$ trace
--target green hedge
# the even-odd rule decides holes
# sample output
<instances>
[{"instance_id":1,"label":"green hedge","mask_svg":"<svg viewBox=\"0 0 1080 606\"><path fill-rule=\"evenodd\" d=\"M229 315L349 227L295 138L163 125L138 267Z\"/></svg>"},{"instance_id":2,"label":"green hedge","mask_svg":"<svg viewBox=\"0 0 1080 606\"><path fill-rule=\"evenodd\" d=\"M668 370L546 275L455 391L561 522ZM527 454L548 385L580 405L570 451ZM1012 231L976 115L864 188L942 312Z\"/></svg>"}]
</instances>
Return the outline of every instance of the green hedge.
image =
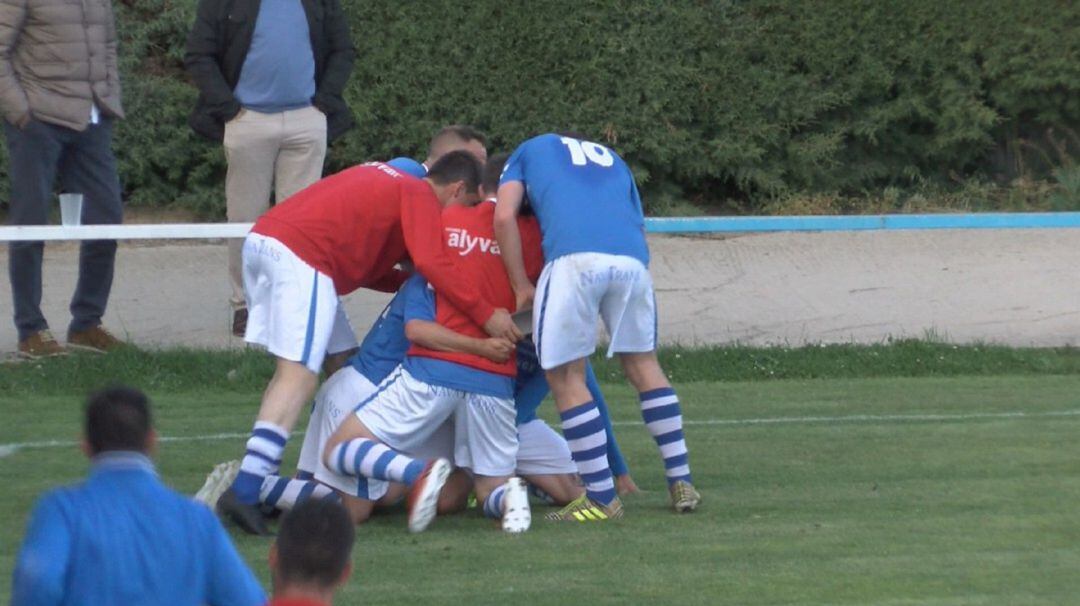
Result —
<instances>
[{"instance_id":1,"label":"green hedge","mask_svg":"<svg viewBox=\"0 0 1080 606\"><path fill-rule=\"evenodd\" d=\"M1026 171L1049 147L1035 143L1051 127L1065 143L1080 130L1080 3L1064 0L907 0L899 3L876 0L601 0L509 2L501 0L399 2L345 0L360 57L347 93L360 125L330 150L329 171L366 159L421 154L429 134L447 122L471 123L492 134L492 148L507 149L530 134L567 126L612 143L632 164L652 205L682 196L700 200L737 199L749 210L773 196L791 193L854 193ZM194 12L194 0L118 0L127 119L118 130L116 148L130 205L176 205L221 217L224 164L220 147L199 140L184 123L195 96L182 71L183 42Z\"/></svg>"}]
</instances>

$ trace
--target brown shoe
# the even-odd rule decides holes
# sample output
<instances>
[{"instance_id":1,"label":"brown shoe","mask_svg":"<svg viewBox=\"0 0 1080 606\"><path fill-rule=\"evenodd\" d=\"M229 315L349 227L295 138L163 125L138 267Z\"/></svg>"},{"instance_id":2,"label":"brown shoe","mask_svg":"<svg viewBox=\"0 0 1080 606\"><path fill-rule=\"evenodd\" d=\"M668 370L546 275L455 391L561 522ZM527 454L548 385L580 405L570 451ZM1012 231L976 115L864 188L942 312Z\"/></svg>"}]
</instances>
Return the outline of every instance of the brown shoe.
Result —
<instances>
[{"instance_id":1,"label":"brown shoe","mask_svg":"<svg viewBox=\"0 0 1080 606\"><path fill-rule=\"evenodd\" d=\"M248 311L246 307L238 308L234 311L232 325L232 335L243 338L245 335L248 317Z\"/></svg>"},{"instance_id":2,"label":"brown shoe","mask_svg":"<svg viewBox=\"0 0 1080 606\"><path fill-rule=\"evenodd\" d=\"M100 325L88 329L83 331L73 332L69 331L67 339L67 344L69 348L102 353L113 351L126 345L126 344L115 337Z\"/></svg>"},{"instance_id":3,"label":"brown shoe","mask_svg":"<svg viewBox=\"0 0 1080 606\"><path fill-rule=\"evenodd\" d=\"M18 352L19 356L29 359L37 359L45 357L63 356L68 354L68 350L57 342L49 330L41 330L34 333L26 339L20 341L18 345Z\"/></svg>"}]
</instances>

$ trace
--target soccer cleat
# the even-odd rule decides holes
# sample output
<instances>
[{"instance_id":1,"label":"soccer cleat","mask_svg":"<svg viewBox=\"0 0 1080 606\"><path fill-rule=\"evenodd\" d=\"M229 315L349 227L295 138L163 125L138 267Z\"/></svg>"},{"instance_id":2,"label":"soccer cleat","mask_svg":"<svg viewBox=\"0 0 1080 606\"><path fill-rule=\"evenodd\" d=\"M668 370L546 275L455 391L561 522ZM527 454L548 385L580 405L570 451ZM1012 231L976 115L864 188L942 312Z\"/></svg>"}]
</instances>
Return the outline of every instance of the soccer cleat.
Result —
<instances>
[{"instance_id":1,"label":"soccer cleat","mask_svg":"<svg viewBox=\"0 0 1080 606\"><path fill-rule=\"evenodd\" d=\"M531 513L526 485L523 479L516 477L512 477L507 482L504 497L504 512L502 518L502 528L505 533L522 533L529 529L531 522Z\"/></svg>"},{"instance_id":2,"label":"soccer cleat","mask_svg":"<svg viewBox=\"0 0 1080 606\"><path fill-rule=\"evenodd\" d=\"M267 536L271 534L263 514L257 506L244 503L239 500L230 487L219 498L216 505L217 512L233 522L245 532L252 535Z\"/></svg>"},{"instance_id":3,"label":"soccer cleat","mask_svg":"<svg viewBox=\"0 0 1080 606\"><path fill-rule=\"evenodd\" d=\"M692 485L688 482L681 480L673 483L670 487L670 491L673 508L678 513L686 513L694 511L701 502L701 496Z\"/></svg>"},{"instance_id":4,"label":"soccer cleat","mask_svg":"<svg viewBox=\"0 0 1080 606\"><path fill-rule=\"evenodd\" d=\"M205 483L194 496L195 500L213 508L222 495L233 483L240 469L240 460L232 460L217 465L207 477Z\"/></svg>"},{"instance_id":5,"label":"soccer cleat","mask_svg":"<svg viewBox=\"0 0 1080 606\"><path fill-rule=\"evenodd\" d=\"M611 503L605 506L595 502L586 495L582 495L568 504L561 510L547 514L545 519L557 521L597 522L620 518L624 515L623 507L620 499L616 497Z\"/></svg>"},{"instance_id":6,"label":"soccer cleat","mask_svg":"<svg viewBox=\"0 0 1080 606\"><path fill-rule=\"evenodd\" d=\"M444 458L440 458L428 463L421 475L411 489L407 498L408 521L408 528L410 532L417 533L424 531L436 517L439 494L451 472L451 466L448 460Z\"/></svg>"}]
</instances>

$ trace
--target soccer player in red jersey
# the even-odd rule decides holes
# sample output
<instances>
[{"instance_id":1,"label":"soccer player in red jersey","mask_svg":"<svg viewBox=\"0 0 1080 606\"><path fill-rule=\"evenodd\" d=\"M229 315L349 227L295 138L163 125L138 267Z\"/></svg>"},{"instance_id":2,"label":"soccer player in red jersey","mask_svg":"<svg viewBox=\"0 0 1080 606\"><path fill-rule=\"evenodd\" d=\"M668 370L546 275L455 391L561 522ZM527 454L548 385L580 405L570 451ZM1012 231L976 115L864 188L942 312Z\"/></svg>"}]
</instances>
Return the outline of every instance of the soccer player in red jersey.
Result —
<instances>
[{"instance_id":1,"label":"soccer player in red jersey","mask_svg":"<svg viewBox=\"0 0 1080 606\"><path fill-rule=\"evenodd\" d=\"M426 348L414 342L402 364L380 386L379 390L343 421L324 451L324 463L333 473L366 477L369 494L382 493L373 483L394 482L409 485L409 529L415 532L425 529L434 517L440 490L450 470L450 456L456 465L473 473L477 498L488 517L500 519L505 532L523 532L531 522L524 482L514 476L518 446L514 397L515 357L500 362L447 348ZM449 207L443 214L447 246L462 259L460 280L497 305L512 307L515 299L493 234L495 204L487 200L473 207ZM404 310L406 334L411 336L415 323L429 321L432 297L437 325L469 338L486 337L482 327L436 285L434 290L408 291ZM536 253L524 260L533 277L538 276L543 263L538 223L532 218L520 218L520 227L526 250ZM431 445L446 442L454 445L441 455L430 456ZM452 441L444 437L445 432L453 432Z\"/></svg>"},{"instance_id":2,"label":"soccer player in red jersey","mask_svg":"<svg viewBox=\"0 0 1080 606\"><path fill-rule=\"evenodd\" d=\"M249 313L245 341L266 347L277 359L275 373L263 395L261 406L236 480L218 501L217 508L249 534L267 534L265 519L257 507L259 491L266 476L277 472L289 433L317 385L318 372L327 353L345 358L357 344L338 297L362 287L394 292L407 275L395 266L407 260L487 334L515 341L522 336L505 308L496 308L478 294L477 289L458 279L462 266L443 248L442 206L476 199L481 167L473 156L462 150L445 155L431 167L426 178L418 180L382 163L363 164L322 180L271 209L257 221L243 246L244 277Z\"/></svg>"}]
</instances>

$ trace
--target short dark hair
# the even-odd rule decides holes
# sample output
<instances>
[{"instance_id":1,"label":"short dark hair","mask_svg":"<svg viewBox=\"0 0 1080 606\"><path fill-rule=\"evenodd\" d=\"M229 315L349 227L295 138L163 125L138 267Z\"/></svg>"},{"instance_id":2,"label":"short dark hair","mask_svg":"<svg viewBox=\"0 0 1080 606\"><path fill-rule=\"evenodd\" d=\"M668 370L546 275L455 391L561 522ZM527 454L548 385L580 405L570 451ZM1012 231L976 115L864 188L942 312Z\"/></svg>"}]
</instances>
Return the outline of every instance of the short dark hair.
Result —
<instances>
[{"instance_id":1,"label":"short dark hair","mask_svg":"<svg viewBox=\"0 0 1080 606\"><path fill-rule=\"evenodd\" d=\"M314 585L322 589L328 589L337 584L350 562L355 536L354 524L343 506L334 499L322 499L310 498L296 506L283 517L276 540L278 557L278 582L285 586L293 584Z\"/></svg>"},{"instance_id":2,"label":"short dark hair","mask_svg":"<svg viewBox=\"0 0 1080 606\"><path fill-rule=\"evenodd\" d=\"M498 188L501 175L510 154L500 153L489 157L484 168L483 178L481 184L485 190L489 195L494 194Z\"/></svg>"},{"instance_id":3,"label":"short dark hair","mask_svg":"<svg viewBox=\"0 0 1080 606\"><path fill-rule=\"evenodd\" d=\"M480 162L471 154L461 149L444 155L429 168L427 178L439 185L445 185L464 180L467 192L473 193L477 191L481 176L481 169Z\"/></svg>"},{"instance_id":4,"label":"short dark hair","mask_svg":"<svg viewBox=\"0 0 1080 606\"><path fill-rule=\"evenodd\" d=\"M430 157L434 156L437 148L449 139L454 139L463 142L477 141L486 147L487 141L486 136L480 131L468 125L449 125L439 130L431 139L429 144L428 155Z\"/></svg>"},{"instance_id":5,"label":"short dark hair","mask_svg":"<svg viewBox=\"0 0 1080 606\"><path fill-rule=\"evenodd\" d=\"M91 394L87 400L85 410L85 436L93 454L109 451L146 451L148 437L151 430L151 417L148 398L139 390L124 386L115 386Z\"/></svg>"}]
</instances>

